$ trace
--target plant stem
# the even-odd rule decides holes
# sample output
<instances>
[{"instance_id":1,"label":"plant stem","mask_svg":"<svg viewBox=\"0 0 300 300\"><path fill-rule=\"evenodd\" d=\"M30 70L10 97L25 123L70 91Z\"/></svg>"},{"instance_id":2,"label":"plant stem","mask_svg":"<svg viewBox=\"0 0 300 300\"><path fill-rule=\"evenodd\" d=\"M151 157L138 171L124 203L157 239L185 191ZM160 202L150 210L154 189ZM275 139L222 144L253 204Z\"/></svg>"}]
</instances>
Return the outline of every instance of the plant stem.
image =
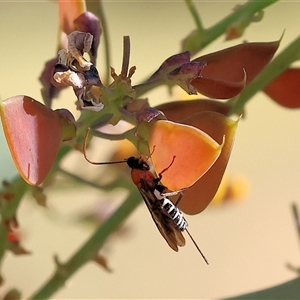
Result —
<instances>
[{"instance_id":1,"label":"plant stem","mask_svg":"<svg viewBox=\"0 0 300 300\"><path fill-rule=\"evenodd\" d=\"M124 36L123 39L123 58L121 72L122 76L126 77L128 73L130 57L130 37L128 36Z\"/></svg>"},{"instance_id":2,"label":"plant stem","mask_svg":"<svg viewBox=\"0 0 300 300\"><path fill-rule=\"evenodd\" d=\"M97 189L102 190L102 187L99 185L93 182L87 180L75 174L69 172L61 168L58 168L57 171L63 174L84 185L86 185Z\"/></svg>"},{"instance_id":3,"label":"plant stem","mask_svg":"<svg viewBox=\"0 0 300 300\"><path fill-rule=\"evenodd\" d=\"M18 207L22 198L27 190L28 185L20 176L16 176L15 179L6 186L2 188L1 194L0 196L4 196L0 198L1 204L1 208L0 239L0 263L1 263L5 253L7 249L7 233L10 221L16 219L16 215ZM5 199L5 193L13 195L13 199Z\"/></svg>"},{"instance_id":4,"label":"plant stem","mask_svg":"<svg viewBox=\"0 0 300 300\"><path fill-rule=\"evenodd\" d=\"M192 0L185 0L185 2L188 7L188 8L192 15L196 24L198 32L201 34L204 30L201 20L197 11L194 5Z\"/></svg>"},{"instance_id":5,"label":"plant stem","mask_svg":"<svg viewBox=\"0 0 300 300\"><path fill-rule=\"evenodd\" d=\"M183 46L182 51L190 51L192 55L193 55L205 47L223 34L227 29L230 25L242 18L247 19L247 18L251 19L255 13L259 12L263 9L280 0L266 0L264 1L250 0L238 9L231 14L226 17L222 20L211 27L200 32L193 32L186 38Z\"/></svg>"},{"instance_id":6,"label":"plant stem","mask_svg":"<svg viewBox=\"0 0 300 300\"><path fill-rule=\"evenodd\" d=\"M247 300L260 299L299 299L300 277L298 277L294 279L286 282L266 289L237 296L236 297L226 298L226 300L244 300L249 299Z\"/></svg>"},{"instance_id":7,"label":"plant stem","mask_svg":"<svg viewBox=\"0 0 300 300\"><path fill-rule=\"evenodd\" d=\"M66 176L67 176L81 184L103 191L111 191L114 189L119 188L124 188L130 191L130 189L132 185L132 181L122 176L119 177L112 182L104 185L100 185L97 183L90 181L87 180L75 174L71 173L66 170L59 167L58 166L57 171Z\"/></svg>"},{"instance_id":8,"label":"plant stem","mask_svg":"<svg viewBox=\"0 0 300 300\"><path fill-rule=\"evenodd\" d=\"M293 203L292 206L292 210L294 218L295 223L298 236L299 240L300 243L300 220L298 207L296 203Z\"/></svg>"},{"instance_id":9,"label":"plant stem","mask_svg":"<svg viewBox=\"0 0 300 300\"><path fill-rule=\"evenodd\" d=\"M86 0L88 10L92 11L96 16L99 16L100 21L103 32L103 37L105 56L105 65L106 63L104 79L105 77L105 79L103 83L105 86L108 84L110 76L110 70L111 62L110 64L111 58L110 41L109 36L108 27L104 10L101 0L96 1L94 0Z\"/></svg>"},{"instance_id":10,"label":"plant stem","mask_svg":"<svg viewBox=\"0 0 300 300\"><path fill-rule=\"evenodd\" d=\"M57 291L64 286L65 282L79 269L86 263L93 260L96 257L99 250L111 233L115 231L121 224L141 202L141 197L137 189L134 189L126 201L122 204L120 206L111 217L104 222L91 237L65 264L59 265L58 264L57 269L53 275L40 290L30 297L30 299L48 299Z\"/></svg>"},{"instance_id":11,"label":"plant stem","mask_svg":"<svg viewBox=\"0 0 300 300\"><path fill-rule=\"evenodd\" d=\"M276 77L286 69L295 61L299 60L300 56L300 36L290 44L277 56L259 73L249 85L247 85L240 95L237 100L233 105L230 113L232 114L236 113L240 113L244 107L244 106L257 92L262 90L270 81Z\"/></svg>"}]
</instances>

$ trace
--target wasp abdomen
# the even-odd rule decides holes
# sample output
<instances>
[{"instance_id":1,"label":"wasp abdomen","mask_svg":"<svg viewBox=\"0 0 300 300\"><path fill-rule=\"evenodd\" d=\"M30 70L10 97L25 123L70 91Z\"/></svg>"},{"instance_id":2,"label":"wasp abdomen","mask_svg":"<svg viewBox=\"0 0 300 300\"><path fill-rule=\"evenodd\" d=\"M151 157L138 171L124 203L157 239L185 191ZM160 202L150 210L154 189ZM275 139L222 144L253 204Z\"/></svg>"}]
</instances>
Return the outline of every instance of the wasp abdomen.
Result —
<instances>
[{"instance_id":1,"label":"wasp abdomen","mask_svg":"<svg viewBox=\"0 0 300 300\"><path fill-rule=\"evenodd\" d=\"M174 221L174 222L178 227L181 231L185 230L188 225L188 224L184 217L182 212L174 205L172 201L167 198L160 199L160 201L162 206L172 218Z\"/></svg>"}]
</instances>

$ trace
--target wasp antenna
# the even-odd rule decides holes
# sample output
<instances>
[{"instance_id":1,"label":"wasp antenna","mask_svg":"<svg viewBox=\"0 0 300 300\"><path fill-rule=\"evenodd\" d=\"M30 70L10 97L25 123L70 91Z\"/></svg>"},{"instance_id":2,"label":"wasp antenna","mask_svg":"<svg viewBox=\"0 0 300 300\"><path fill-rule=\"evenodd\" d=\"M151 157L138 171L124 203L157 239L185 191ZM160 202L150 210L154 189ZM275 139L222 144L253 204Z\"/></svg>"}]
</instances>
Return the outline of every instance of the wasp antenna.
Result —
<instances>
[{"instance_id":1,"label":"wasp antenna","mask_svg":"<svg viewBox=\"0 0 300 300\"><path fill-rule=\"evenodd\" d=\"M209 264L209 263L205 256L204 255L195 241L192 236L187 229L186 227L185 229L190 238L194 244L198 251L199 252L206 263L208 266Z\"/></svg>"},{"instance_id":2,"label":"wasp antenna","mask_svg":"<svg viewBox=\"0 0 300 300\"><path fill-rule=\"evenodd\" d=\"M89 127L86 132L85 134L83 146L83 153L84 157L90 164L97 165L98 165L115 164L127 162L127 159L125 159L121 161L104 162L94 162L90 160L87 156L86 152L88 137L90 131L90 127Z\"/></svg>"},{"instance_id":3,"label":"wasp antenna","mask_svg":"<svg viewBox=\"0 0 300 300\"><path fill-rule=\"evenodd\" d=\"M165 172L171 167L175 160L176 156L174 155L170 164L158 174L158 176L161 180L162 177L162 174Z\"/></svg>"},{"instance_id":4,"label":"wasp antenna","mask_svg":"<svg viewBox=\"0 0 300 300\"><path fill-rule=\"evenodd\" d=\"M149 156L150 157L151 157L155 150L156 146L157 145L154 145L152 150Z\"/></svg>"}]
</instances>

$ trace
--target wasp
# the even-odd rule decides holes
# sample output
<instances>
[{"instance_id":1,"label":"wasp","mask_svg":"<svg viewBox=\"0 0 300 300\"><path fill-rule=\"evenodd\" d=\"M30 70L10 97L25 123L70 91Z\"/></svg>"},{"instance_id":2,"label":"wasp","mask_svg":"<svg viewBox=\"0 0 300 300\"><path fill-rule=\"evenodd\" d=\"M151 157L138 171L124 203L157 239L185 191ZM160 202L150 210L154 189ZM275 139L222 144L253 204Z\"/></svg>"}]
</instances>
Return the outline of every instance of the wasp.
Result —
<instances>
[{"instance_id":1,"label":"wasp","mask_svg":"<svg viewBox=\"0 0 300 300\"><path fill-rule=\"evenodd\" d=\"M126 162L131 169L131 177L133 182L137 187L148 209L155 224L162 236L170 247L172 249L178 253L178 247L185 247L185 239L182 233L185 230L206 263L209 264L206 258L189 232L187 228L188 224L183 214L176 205L178 204L182 197L182 191L171 192L162 184L160 182L164 173L171 167L176 157L174 156L170 164L156 176L154 174L150 169L149 165L145 160L140 157L136 157L132 156L121 161L105 162L93 162L87 157L86 150L87 139L89 128L84 139L83 153L86 160L90 163L95 165L114 164L122 163ZM170 196L177 195L180 194L176 204L175 204L167 197Z\"/></svg>"}]
</instances>

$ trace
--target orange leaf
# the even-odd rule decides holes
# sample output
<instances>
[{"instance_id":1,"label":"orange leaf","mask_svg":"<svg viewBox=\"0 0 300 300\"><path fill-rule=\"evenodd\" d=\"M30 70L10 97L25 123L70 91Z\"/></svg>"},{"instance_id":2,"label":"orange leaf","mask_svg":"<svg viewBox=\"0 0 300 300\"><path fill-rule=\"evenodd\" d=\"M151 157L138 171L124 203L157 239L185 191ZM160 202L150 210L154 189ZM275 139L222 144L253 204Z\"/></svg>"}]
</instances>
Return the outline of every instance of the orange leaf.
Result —
<instances>
[{"instance_id":1,"label":"orange leaf","mask_svg":"<svg viewBox=\"0 0 300 300\"><path fill-rule=\"evenodd\" d=\"M15 96L2 102L0 108L2 122L6 139L12 156L18 170L25 181L30 184L37 185L41 183L47 175L55 159L60 143L62 130L60 120L56 113L39 102L27 96Z\"/></svg>"},{"instance_id":2,"label":"orange leaf","mask_svg":"<svg viewBox=\"0 0 300 300\"><path fill-rule=\"evenodd\" d=\"M220 154L216 161L208 171L190 188L185 191L183 198L179 204L179 208L184 212L188 214L197 214L204 210L212 200L218 189L227 165L231 152L238 121L233 121L218 113L206 111L197 114L182 121L183 123L197 127L205 132L219 143L221 143L225 135L225 142ZM195 166L195 164L191 164L190 168Z\"/></svg>"},{"instance_id":3,"label":"orange leaf","mask_svg":"<svg viewBox=\"0 0 300 300\"><path fill-rule=\"evenodd\" d=\"M74 20L84 12L86 11L86 5L84 0L75 0L71 1L59 0L59 16L60 30L68 35L69 34L74 30Z\"/></svg>"},{"instance_id":4,"label":"orange leaf","mask_svg":"<svg viewBox=\"0 0 300 300\"><path fill-rule=\"evenodd\" d=\"M213 164L220 154L223 145L216 142L208 135L202 131L194 127L176 123L165 120L159 120L151 123L149 142L150 151L154 150L151 157L155 170L158 173L169 166L175 155L175 159L173 163L163 175L161 182L171 190L174 191L189 187L195 183L200 177L204 175Z\"/></svg>"}]
</instances>

